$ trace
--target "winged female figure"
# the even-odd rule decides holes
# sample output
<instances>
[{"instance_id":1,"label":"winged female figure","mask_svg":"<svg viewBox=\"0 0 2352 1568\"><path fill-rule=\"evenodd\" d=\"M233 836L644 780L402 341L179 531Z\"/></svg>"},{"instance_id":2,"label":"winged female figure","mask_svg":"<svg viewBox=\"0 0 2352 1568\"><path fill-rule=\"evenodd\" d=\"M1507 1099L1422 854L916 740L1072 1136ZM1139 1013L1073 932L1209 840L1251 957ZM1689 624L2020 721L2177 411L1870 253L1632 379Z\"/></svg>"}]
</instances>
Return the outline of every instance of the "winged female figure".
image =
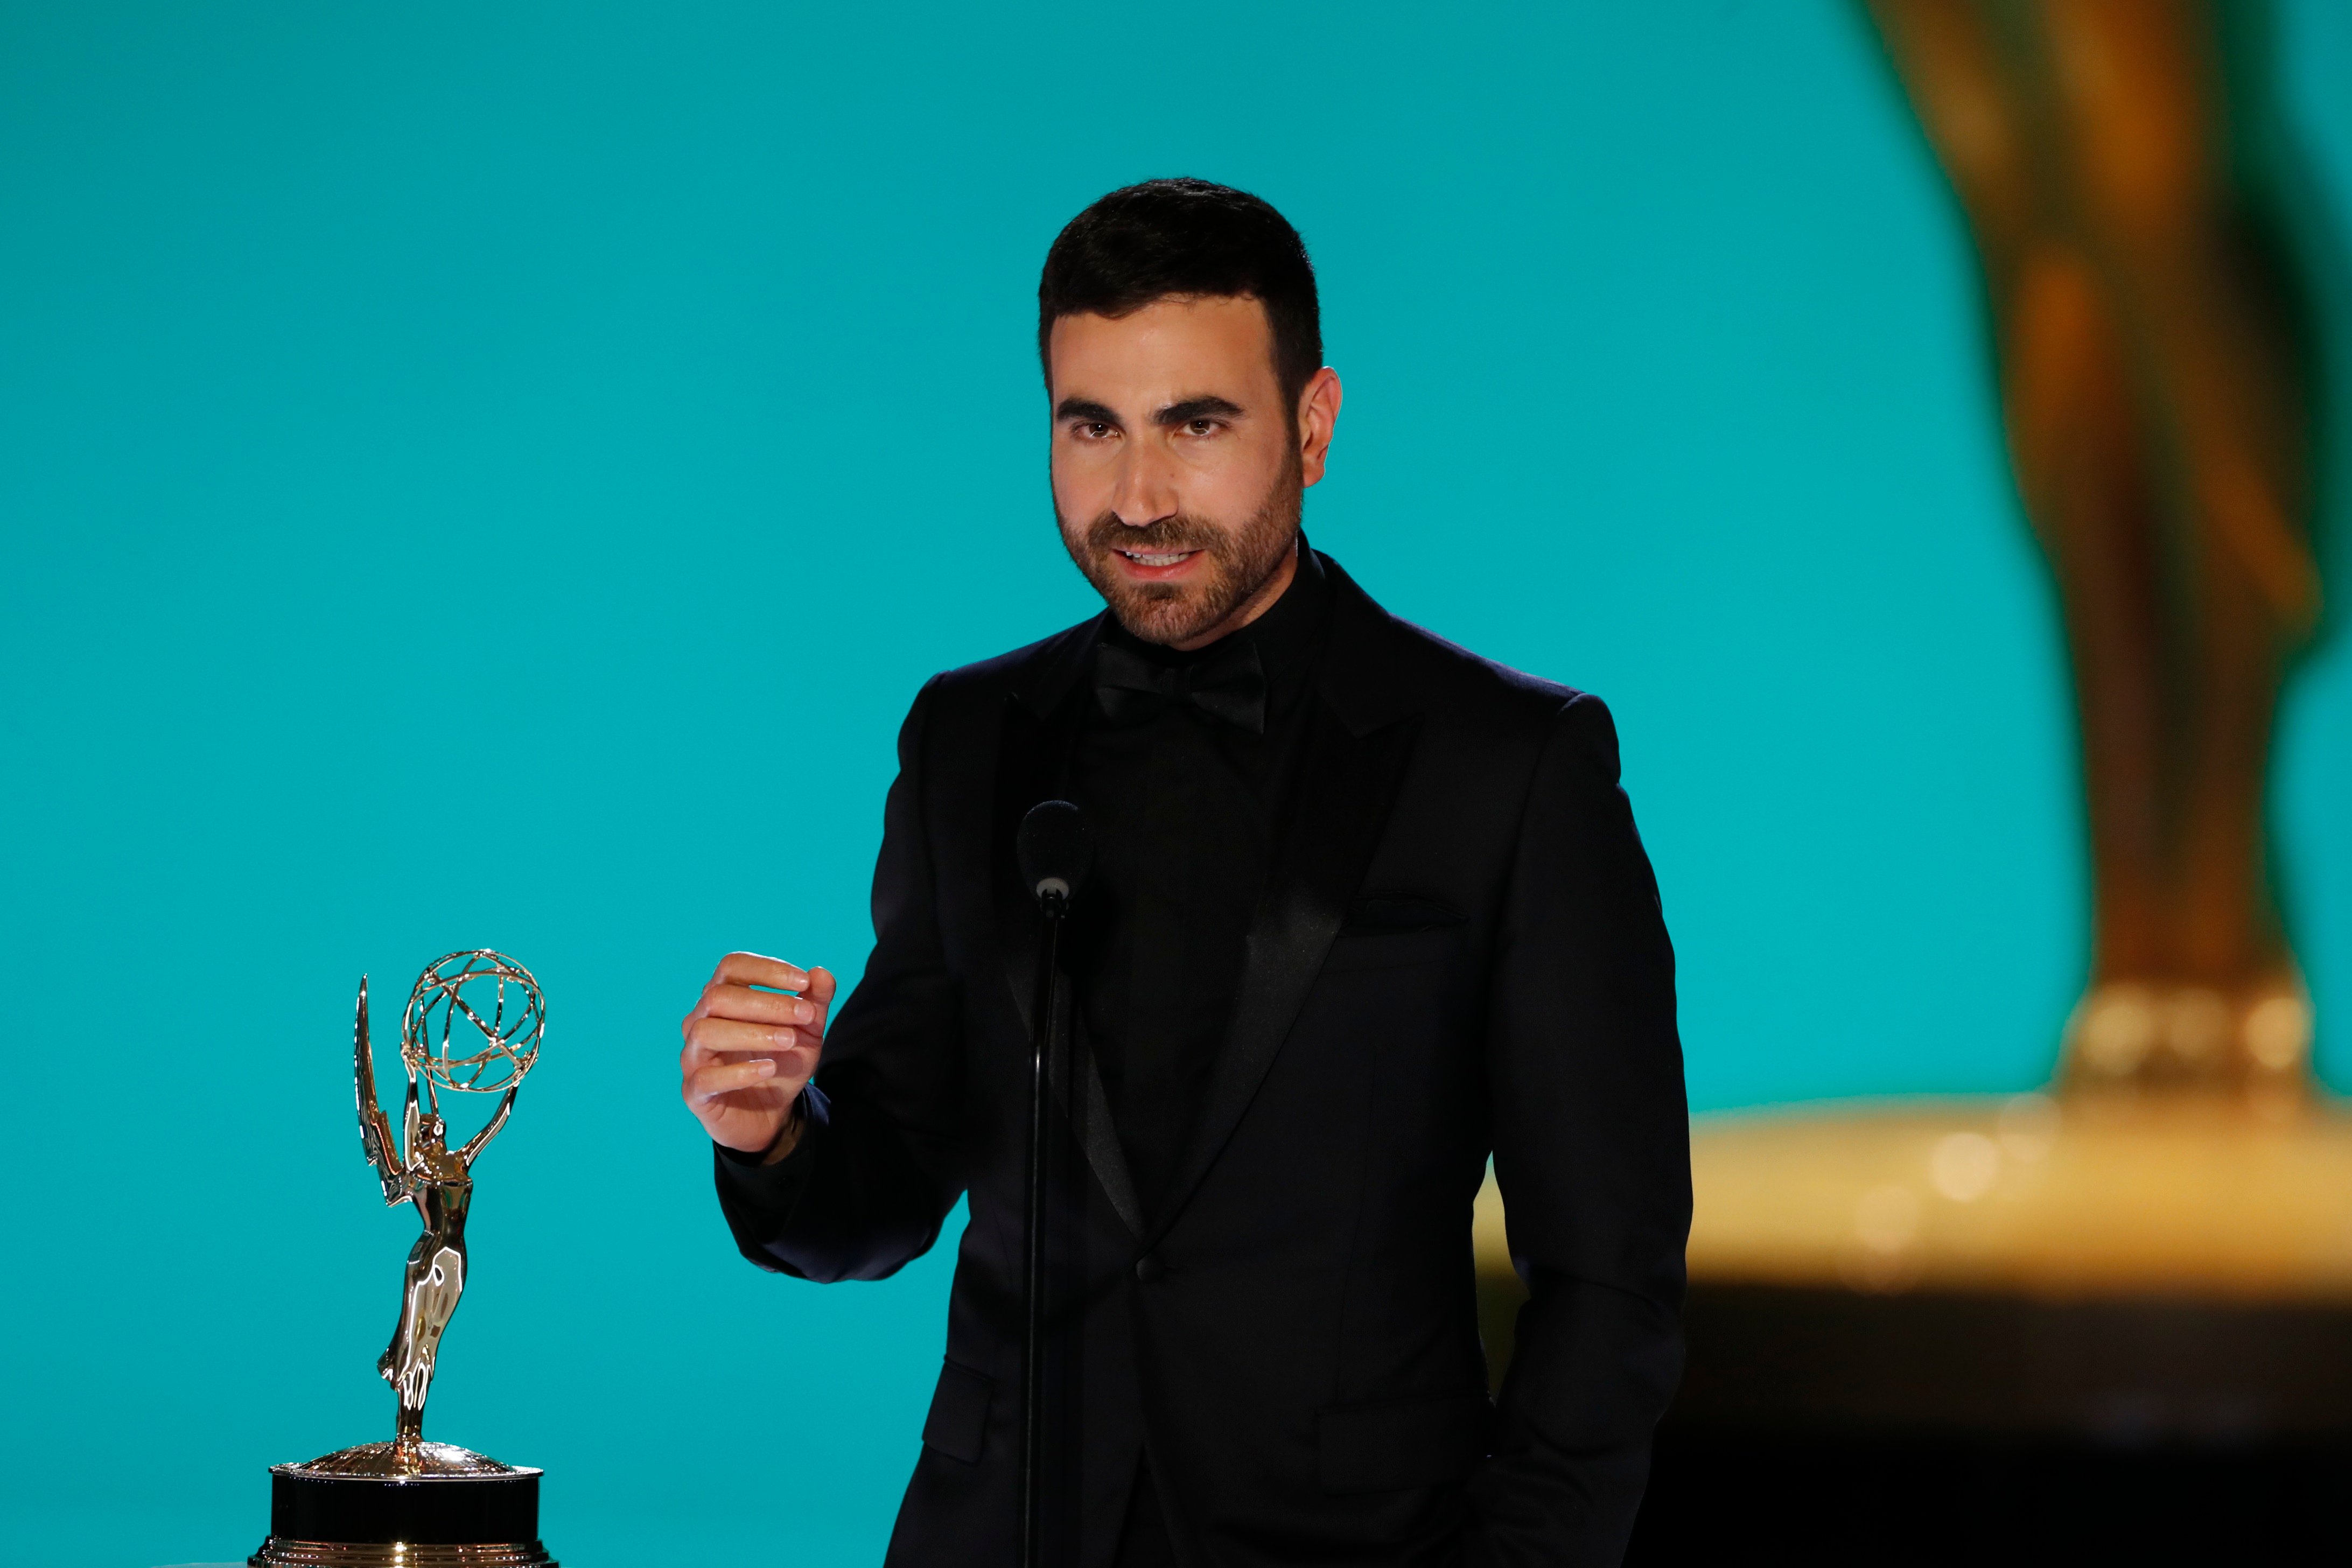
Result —
<instances>
[{"instance_id":1,"label":"winged female figure","mask_svg":"<svg viewBox=\"0 0 2352 1568\"><path fill-rule=\"evenodd\" d=\"M367 982L362 978L355 1026L355 1091L364 1153L379 1174L387 1205L408 1200L416 1207L425 1228L407 1257L400 1313L392 1340L377 1368L399 1397L396 1444L405 1450L420 1445L423 1412L435 1367L438 1343L462 1294L466 1272L465 1225L472 1190L470 1165L508 1121L520 1079L508 1087L491 1121L457 1152L446 1148L446 1127L428 1080L421 1101L416 1067L408 1062L403 1137L396 1156L391 1124L376 1096L370 1039Z\"/></svg>"}]
</instances>

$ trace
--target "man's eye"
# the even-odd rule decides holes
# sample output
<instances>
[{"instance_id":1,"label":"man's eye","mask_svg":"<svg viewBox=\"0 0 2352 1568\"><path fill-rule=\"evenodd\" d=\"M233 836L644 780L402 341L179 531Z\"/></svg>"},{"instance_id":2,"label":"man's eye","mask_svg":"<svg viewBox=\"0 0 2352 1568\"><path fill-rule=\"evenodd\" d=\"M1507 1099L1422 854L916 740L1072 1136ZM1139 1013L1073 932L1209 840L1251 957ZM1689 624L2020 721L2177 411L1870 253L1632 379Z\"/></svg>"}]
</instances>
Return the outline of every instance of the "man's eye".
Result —
<instances>
[{"instance_id":1,"label":"man's eye","mask_svg":"<svg viewBox=\"0 0 2352 1568\"><path fill-rule=\"evenodd\" d=\"M1222 422L1212 418L1202 417L1189 422L1186 426L1187 434L1204 437L1214 434L1222 426Z\"/></svg>"},{"instance_id":2,"label":"man's eye","mask_svg":"<svg viewBox=\"0 0 2352 1568\"><path fill-rule=\"evenodd\" d=\"M1075 426L1076 433L1083 439L1095 440L1103 438L1111 433L1111 427L1107 424L1100 422L1082 422Z\"/></svg>"}]
</instances>

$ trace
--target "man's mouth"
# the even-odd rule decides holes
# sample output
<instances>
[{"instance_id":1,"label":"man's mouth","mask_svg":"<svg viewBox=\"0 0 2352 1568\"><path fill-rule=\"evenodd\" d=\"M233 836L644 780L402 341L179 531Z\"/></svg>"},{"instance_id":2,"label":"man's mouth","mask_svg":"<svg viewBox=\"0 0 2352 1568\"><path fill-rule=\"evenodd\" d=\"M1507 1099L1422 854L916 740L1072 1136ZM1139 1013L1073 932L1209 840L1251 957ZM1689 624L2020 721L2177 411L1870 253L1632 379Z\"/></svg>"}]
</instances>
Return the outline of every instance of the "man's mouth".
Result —
<instances>
[{"instance_id":1,"label":"man's mouth","mask_svg":"<svg viewBox=\"0 0 2352 1568\"><path fill-rule=\"evenodd\" d=\"M1129 562L1143 568L1155 569L1165 568L1178 564L1196 554L1198 551L1181 551L1159 552L1122 550L1114 552Z\"/></svg>"}]
</instances>

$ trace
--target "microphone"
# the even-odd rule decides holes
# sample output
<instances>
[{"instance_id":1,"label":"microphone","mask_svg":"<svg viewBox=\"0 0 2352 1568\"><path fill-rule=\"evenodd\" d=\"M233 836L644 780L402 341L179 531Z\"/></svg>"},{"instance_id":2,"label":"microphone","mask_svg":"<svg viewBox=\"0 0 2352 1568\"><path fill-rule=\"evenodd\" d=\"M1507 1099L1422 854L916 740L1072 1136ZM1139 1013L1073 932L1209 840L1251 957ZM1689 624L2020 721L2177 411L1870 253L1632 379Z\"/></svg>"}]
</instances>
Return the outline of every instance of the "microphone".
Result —
<instances>
[{"instance_id":1,"label":"microphone","mask_svg":"<svg viewBox=\"0 0 2352 1568\"><path fill-rule=\"evenodd\" d=\"M1062 928L1070 901L1090 868L1094 845L1079 807L1065 800L1047 800L1029 809L1019 826L1015 844L1020 872L1039 905L1039 934L1031 1038L1026 1183L1024 1370L1020 1415L1022 1449L1021 1517L1023 1568L1038 1568L1041 1552L1042 1444L1044 1415L1045 1208L1047 1059L1057 1032L1056 976Z\"/></svg>"},{"instance_id":2,"label":"microphone","mask_svg":"<svg viewBox=\"0 0 2352 1568\"><path fill-rule=\"evenodd\" d=\"M1043 906L1054 901L1066 905L1082 885L1090 868L1093 851L1090 833L1079 808L1068 801L1048 800L1032 807L1022 821L1016 840L1017 857L1023 879Z\"/></svg>"}]
</instances>

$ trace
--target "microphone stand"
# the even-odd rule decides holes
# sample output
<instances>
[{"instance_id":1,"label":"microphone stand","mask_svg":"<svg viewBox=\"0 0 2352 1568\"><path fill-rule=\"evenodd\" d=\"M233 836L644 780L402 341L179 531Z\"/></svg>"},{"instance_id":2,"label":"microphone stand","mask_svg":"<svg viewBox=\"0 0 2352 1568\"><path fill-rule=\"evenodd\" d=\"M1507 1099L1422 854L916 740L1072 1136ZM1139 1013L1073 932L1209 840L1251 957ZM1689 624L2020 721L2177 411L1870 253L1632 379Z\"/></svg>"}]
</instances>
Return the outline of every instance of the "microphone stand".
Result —
<instances>
[{"instance_id":1,"label":"microphone stand","mask_svg":"<svg viewBox=\"0 0 2352 1568\"><path fill-rule=\"evenodd\" d=\"M1045 1287L1044 1211L1048 1053L1055 1035L1059 940L1069 900L1068 884L1060 878L1046 878L1037 887L1040 915L1037 966L1034 1005L1026 1180L1024 1388L1022 1401L1022 1479L1021 1516L1023 1568L1039 1568L1042 1414L1044 1400L1043 1316Z\"/></svg>"}]
</instances>

